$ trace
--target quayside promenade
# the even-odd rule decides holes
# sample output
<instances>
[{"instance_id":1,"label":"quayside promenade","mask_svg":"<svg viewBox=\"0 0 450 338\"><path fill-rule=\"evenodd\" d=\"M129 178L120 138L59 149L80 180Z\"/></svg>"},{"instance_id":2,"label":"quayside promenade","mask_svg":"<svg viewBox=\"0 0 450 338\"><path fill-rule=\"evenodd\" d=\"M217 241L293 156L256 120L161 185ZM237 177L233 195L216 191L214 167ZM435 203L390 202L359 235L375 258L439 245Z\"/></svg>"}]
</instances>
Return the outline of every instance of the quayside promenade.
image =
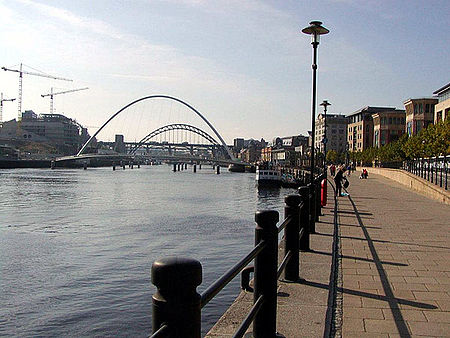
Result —
<instances>
[{"instance_id":1,"label":"quayside promenade","mask_svg":"<svg viewBox=\"0 0 450 338\"><path fill-rule=\"evenodd\" d=\"M301 253L300 266L300 275L304 280L298 283L278 282L278 299L277 332L286 337L319 337L323 336L364 337L450 337L450 206L420 195L389 179L369 172L369 180L360 180L356 171L350 178L349 197L338 197L336 214L332 198L333 190L329 189L328 206L322 209L323 214L316 226L316 233L311 236L311 252ZM210 331L207 337L230 337L236 331L252 303L253 294L243 291L227 312ZM335 219L338 225L337 242L333 241Z\"/></svg>"}]
</instances>

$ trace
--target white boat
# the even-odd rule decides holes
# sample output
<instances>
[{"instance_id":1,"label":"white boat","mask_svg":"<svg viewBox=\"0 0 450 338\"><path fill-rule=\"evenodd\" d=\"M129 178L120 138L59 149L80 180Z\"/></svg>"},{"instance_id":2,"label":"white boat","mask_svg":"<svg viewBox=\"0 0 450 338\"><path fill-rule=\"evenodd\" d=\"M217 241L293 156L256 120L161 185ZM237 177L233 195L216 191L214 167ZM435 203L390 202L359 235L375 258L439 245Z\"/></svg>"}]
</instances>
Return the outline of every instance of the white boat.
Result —
<instances>
[{"instance_id":1,"label":"white boat","mask_svg":"<svg viewBox=\"0 0 450 338\"><path fill-rule=\"evenodd\" d=\"M282 177L280 172L274 168L271 167L266 165L258 165L256 169L256 180L258 185L268 185L281 186L282 182Z\"/></svg>"}]
</instances>

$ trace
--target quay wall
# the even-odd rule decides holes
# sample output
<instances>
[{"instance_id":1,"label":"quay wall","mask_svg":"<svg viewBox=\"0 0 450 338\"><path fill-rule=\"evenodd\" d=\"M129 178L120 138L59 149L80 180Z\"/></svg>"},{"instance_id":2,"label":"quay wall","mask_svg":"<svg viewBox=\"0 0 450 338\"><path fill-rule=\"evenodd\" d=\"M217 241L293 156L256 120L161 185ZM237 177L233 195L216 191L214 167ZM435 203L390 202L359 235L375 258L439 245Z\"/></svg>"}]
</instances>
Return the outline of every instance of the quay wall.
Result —
<instances>
[{"instance_id":1,"label":"quay wall","mask_svg":"<svg viewBox=\"0 0 450 338\"><path fill-rule=\"evenodd\" d=\"M423 179L406 171L399 169L377 168L366 167L369 173L369 179L371 173L380 175L395 181L407 187L412 190L425 196L432 199L437 200L445 204L450 205L450 192ZM361 172L362 168L363 167L359 167L355 173Z\"/></svg>"}]
</instances>

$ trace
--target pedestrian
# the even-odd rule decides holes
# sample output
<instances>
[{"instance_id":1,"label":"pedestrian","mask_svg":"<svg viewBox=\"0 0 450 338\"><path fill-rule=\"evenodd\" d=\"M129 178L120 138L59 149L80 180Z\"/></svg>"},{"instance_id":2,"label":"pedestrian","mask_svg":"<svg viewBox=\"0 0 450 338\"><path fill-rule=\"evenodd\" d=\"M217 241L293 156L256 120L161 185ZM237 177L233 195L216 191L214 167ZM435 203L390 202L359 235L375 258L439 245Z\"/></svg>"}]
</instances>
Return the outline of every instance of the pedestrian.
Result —
<instances>
[{"instance_id":1,"label":"pedestrian","mask_svg":"<svg viewBox=\"0 0 450 338\"><path fill-rule=\"evenodd\" d=\"M336 186L336 196L343 196L342 193L342 186L344 178L344 174L346 170L347 169L343 166L339 166L336 173L334 177L334 181Z\"/></svg>"},{"instance_id":2,"label":"pedestrian","mask_svg":"<svg viewBox=\"0 0 450 338\"><path fill-rule=\"evenodd\" d=\"M350 164L347 166L347 168L348 174L346 175L350 176L351 174L352 168Z\"/></svg>"},{"instance_id":3,"label":"pedestrian","mask_svg":"<svg viewBox=\"0 0 450 338\"><path fill-rule=\"evenodd\" d=\"M330 172L331 176L334 176L336 171L336 167L333 163L330 167Z\"/></svg>"}]
</instances>

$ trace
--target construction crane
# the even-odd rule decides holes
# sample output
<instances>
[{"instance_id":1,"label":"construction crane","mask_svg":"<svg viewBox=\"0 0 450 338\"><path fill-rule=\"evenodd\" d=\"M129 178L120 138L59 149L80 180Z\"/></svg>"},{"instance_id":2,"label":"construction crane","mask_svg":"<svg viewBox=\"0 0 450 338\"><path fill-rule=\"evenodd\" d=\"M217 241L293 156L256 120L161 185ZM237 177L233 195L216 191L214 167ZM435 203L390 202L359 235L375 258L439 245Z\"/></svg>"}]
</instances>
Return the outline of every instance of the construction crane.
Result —
<instances>
[{"instance_id":1,"label":"construction crane","mask_svg":"<svg viewBox=\"0 0 450 338\"><path fill-rule=\"evenodd\" d=\"M52 86L50 93L46 94L42 94L41 97L45 97L50 96L50 114L53 114L53 103L54 95L64 94L79 91L89 89L88 87L75 89L58 92L53 92L53 88Z\"/></svg>"},{"instance_id":2,"label":"construction crane","mask_svg":"<svg viewBox=\"0 0 450 338\"><path fill-rule=\"evenodd\" d=\"M0 93L0 124L3 120L2 114L3 112L3 102L10 101L11 101L11 102L15 100L15 98L11 99L4 99L3 97L3 93Z\"/></svg>"},{"instance_id":3,"label":"construction crane","mask_svg":"<svg viewBox=\"0 0 450 338\"><path fill-rule=\"evenodd\" d=\"M19 82L18 103L18 120L20 121L22 117L22 82L23 74L31 75L50 78L52 79L68 81L73 81L73 80L41 73L24 71L22 69L22 63L20 64L20 68L19 70L15 69L10 69L5 67L1 67L4 71L8 71L15 72L19 73Z\"/></svg>"}]
</instances>

